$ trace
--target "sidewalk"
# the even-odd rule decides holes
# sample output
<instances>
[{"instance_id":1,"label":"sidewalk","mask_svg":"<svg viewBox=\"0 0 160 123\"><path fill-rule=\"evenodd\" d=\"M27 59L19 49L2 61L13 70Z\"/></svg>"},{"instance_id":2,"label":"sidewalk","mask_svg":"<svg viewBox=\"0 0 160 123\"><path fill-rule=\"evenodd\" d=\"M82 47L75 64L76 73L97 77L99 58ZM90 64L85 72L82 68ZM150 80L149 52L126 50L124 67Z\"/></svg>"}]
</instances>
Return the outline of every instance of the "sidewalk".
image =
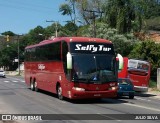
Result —
<instances>
[{"instance_id":1,"label":"sidewalk","mask_svg":"<svg viewBox=\"0 0 160 123\"><path fill-rule=\"evenodd\" d=\"M17 76L19 74L18 71L5 71L5 74L11 76ZM20 72L20 76L24 76L24 72Z\"/></svg>"},{"instance_id":2,"label":"sidewalk","mask_svg":"<svg viewBox=\"0 0 160 123\"><path fill-rule=\"evenodd\" d=\"M149 88L148 92L146 92L146 94L153 95L154 98L159 98L160 100L160 90L155 89L153 88Z\"/></svg>"}]
</instances>

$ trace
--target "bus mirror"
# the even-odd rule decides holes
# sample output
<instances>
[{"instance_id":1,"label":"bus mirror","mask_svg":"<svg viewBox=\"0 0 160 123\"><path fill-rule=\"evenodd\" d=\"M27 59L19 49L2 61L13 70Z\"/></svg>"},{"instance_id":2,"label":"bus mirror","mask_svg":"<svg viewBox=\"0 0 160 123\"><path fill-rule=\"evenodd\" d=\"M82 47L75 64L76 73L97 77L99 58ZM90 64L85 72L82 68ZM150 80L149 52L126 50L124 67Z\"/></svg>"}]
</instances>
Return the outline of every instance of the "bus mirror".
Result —
<instances>
[{"instance_id":1,"label":"bus mirror","mask_svg":"<svg viewBox=\"0 0 160 123\"><path fill-rule=\"evenodd\" d=\"M67 69L72 69L72 56L70 52L68 52L67 55Z\"/></svg>"},{"instance_id":2,"label":"bus mirror","mask_svg":"<svg viewBox=\"0 0 160 123\"><path fill-rule=\"evenodd\" d=\"M118 62L118 69L121 70L123 69L123 63L124 65L123 58L120 54L119 55L118 53L116 58Z\"/></svg>"}]
</instances>

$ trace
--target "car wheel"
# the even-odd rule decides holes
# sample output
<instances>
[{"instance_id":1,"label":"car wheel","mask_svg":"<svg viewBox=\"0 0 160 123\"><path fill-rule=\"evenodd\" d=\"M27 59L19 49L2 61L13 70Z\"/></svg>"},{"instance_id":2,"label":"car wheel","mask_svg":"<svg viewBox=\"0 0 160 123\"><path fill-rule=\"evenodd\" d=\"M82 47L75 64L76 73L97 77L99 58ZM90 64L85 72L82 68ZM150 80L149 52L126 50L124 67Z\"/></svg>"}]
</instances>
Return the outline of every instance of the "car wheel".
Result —
<instances>
[{"instance_id":1,"label":"car wheel","mask_svg":"<svg viewBox=\"0 0 160 123\"><path fill-rule=\"evenodd\" d=\"M129 99L134 99L134 95L129 95Z\"/></svg>"},{"instance_id":2,"label":"car wheel","mask_svg":"<svg viewBox=\"0 0 160 123\"><path fill-rule=\"evenodd\" d=\"M57 89L57 94L59 99L62 100L63 100L62 89L60 85L59 85Z\"/></svg>"}]
</instances>

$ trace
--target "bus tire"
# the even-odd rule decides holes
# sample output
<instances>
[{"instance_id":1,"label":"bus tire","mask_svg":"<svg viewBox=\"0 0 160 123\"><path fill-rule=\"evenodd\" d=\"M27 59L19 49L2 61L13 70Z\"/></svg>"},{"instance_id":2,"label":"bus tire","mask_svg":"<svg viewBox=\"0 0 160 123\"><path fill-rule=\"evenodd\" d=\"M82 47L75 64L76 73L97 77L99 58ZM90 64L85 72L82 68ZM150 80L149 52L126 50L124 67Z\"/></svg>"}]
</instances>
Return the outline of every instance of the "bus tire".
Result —
<instances>
[{"instance_id":1,"label":"bus tire","mask_svg":"<svg viewBox=\"0 0 160 123\"><path fill-rule=\"evenodd\" d=\"M30 88L33 92L35 89L34 82L32 80L30 83Z\"/></svg>"},{"instance_id":2,"label":"bus tire","mask_svg":"<svg viewBox=\"0 0 160 123\"><path fill-rule=\"evenodd\" d=\"M37 82L35 80L34 85L35 91L38 92L38 90L39 90L37 86Z\"/></svg>"},{"instance_id":3,"label":"bus tire","mask_svg":"<svg viewBox=\"0 0 160 123\"><path fill-rule=\"evenodd\" d=\"M60 85L58 85L57 90L58 99L63 100L62 89Z\"/></svg>"}]
</instances>

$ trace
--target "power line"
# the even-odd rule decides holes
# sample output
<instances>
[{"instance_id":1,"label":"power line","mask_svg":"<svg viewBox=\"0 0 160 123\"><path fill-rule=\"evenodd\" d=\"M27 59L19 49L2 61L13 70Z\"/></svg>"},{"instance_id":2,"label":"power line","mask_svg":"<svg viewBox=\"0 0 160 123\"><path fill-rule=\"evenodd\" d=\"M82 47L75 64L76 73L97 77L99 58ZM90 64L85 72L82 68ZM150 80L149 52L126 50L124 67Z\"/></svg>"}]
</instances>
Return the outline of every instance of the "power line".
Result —
<instances>
[{"instance_id":1,"label":"power line","mask_svg":"<svg viewBox=\"0 0 160 123\"><path fill-rule=\"evenodd\" d=\"M45 7L36 8L34 5L34 7L30 6L26 6L25 4L21 5L17 4L9 4L11 3L7 4L9 3L3 4L5 3L0 3L1 7L4 7L6 10L6 7L15 9L20 10L22 11L22 9L25 10L29 11L27 10L31 11L35 11L40 13L44 12L42 13L48 13L49 14L51 12L55 12L53 11L54 9L55 8L51 9L44 9Z\"/></svg>"},{"instance_id":2,"label":"power line","mask_svg":"<svg viewBox=\"0 0 160 123\"><path fill-rule=\"evenodd\" d=\"M4 0L10 4L12 3L13 4L26 6L29 7L27 5L31 6L35 8L36 7L43 8L44 10L44 8L49 10L53 10L53 8L48 8L50 7L43 6L36 4L27 3L23 1L24 2L20 1L17 1L17 2L14 0L15 1L6 0Z\"/></svg>"}]
</instances>

